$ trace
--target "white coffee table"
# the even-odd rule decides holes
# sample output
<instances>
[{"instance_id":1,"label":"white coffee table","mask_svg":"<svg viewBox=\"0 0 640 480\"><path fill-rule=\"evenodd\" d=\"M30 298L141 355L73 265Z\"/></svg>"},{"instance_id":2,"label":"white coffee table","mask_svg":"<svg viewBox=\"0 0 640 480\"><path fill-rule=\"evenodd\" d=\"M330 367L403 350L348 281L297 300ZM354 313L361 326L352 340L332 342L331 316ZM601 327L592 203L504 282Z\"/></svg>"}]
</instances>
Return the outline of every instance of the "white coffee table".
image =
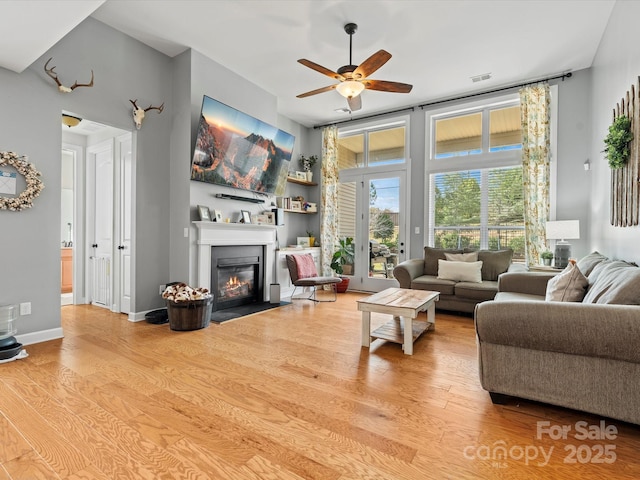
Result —
<instances>
[{"instance_id":1,"label":"white coffee table","mask_svg":"<svg viewBox=\"0 0 640 480\"><path fill-rule=\"evenodd\" d=\"M357 300L358 310L362 312L362 346L369 348L372 338L378 338L401 344L405 354L413 355L413 343L422 333L435 326L435 301L439 300L439 292L396 288L389 288L370 296ZM388 314L392 315L393 319L373 332L370 331L370 316L371 312ZM427 312L427 322L414 320L422 310Z\"/></svg>"}]
</instances>

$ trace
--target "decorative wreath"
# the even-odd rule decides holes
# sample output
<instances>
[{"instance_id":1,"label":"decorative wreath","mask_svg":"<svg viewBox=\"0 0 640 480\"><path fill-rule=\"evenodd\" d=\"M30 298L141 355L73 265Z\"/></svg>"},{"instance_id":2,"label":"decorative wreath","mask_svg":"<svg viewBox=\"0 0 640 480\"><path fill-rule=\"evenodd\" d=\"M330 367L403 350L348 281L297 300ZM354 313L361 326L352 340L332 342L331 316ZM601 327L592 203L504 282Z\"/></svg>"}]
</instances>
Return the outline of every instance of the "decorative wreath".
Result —
<instances>
[{"instance_id":1,"label":"decorative wreath","mask_svg":"<svg viewBox=\"0 0 640 480\"><path fill-rule=\"evenodd\" d=\"M0 167L7 165L14 167L20 175L24 176L26 181L26 188L18 197L0 197L0 209L5 210L20 211L26 208L32 208L32 203L34 198L38 197L44 186L39 177L41 174L32 164L28 162L24 156L20 156L14 152L0 152Z\"/></svg>"},{"instance_id":2,"label":"decorative wreath","mask_svg":"<svg viewBox=\"0 0 640 480\"><path fill-rule=\"evenodd\" d=\"M633 134L631 131L631 119L624 115L617 117L609 128L609 132L604 142L606 147L604 152L611 169L618 169L623 167L627 162L631 154L629 144L633 139Z\"/></svg>"}]
</instances>

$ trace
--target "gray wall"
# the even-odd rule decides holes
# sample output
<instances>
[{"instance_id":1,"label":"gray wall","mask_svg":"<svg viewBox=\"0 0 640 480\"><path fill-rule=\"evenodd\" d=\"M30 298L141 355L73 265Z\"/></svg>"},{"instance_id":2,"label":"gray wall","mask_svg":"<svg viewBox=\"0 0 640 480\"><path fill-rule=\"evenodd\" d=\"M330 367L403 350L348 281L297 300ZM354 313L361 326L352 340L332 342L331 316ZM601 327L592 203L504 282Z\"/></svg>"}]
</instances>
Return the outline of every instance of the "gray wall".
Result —
<instances>
[{"instance_id":1,"label":"gray wall","mask_svg":"<svg viewBox=\"0 0 640 480\"><path fill-rule=\"evenodd\" d=\"M637 38L637 20L640 16L640 2L630 2L618 1L615 5L592 66L592 83L590 93L591 110L590 115L592 135L588 144L592 166L591 177L591 197L588 205L590 217L591 249L599 251L613 258L623 259L640 263L640 250L637 245L640 235L638 227L615 227L610 224L610 170L602 152L604 145L603 141L613 118L612 113L615 106L630 89L632 84L637 85L640 68L640 48Z\"/></svg>"},{"instance_id":2,"label":"gray wall","mask_svg":"<svg viewBox=\"0 0 640 480\"><path fill-rule=\"evenodd\" d=\"M138 98L139 102L165 103L165 112L146 119L146 124L134 137L136 156L134 195L136 234L133 246L136 296L132 300L132 308L138 312L153 307L158 299L157 280L168 276L169 245L168 241L169 223L165 221L169 205L169 140L171 129L171 59L91 18L82 23L20 75L0 68L0 103L2 107L0 118L0 149L26 154L41 172L45 188L31 209L20 212L0 211L3 259L0 279L0 304L32 302L32 315L19 318L19 335L60 329L60 279L59 236L61 181L61 134L60 117L63 109L104 124L128 130L133 128L129 99ZM92 68L95 74L94 88L80 88L69 94L59 93L53 81L44 73L43 66L49 57L54 57L53 63L64 84L88 80Z\"/></svg>"}]
</instances>

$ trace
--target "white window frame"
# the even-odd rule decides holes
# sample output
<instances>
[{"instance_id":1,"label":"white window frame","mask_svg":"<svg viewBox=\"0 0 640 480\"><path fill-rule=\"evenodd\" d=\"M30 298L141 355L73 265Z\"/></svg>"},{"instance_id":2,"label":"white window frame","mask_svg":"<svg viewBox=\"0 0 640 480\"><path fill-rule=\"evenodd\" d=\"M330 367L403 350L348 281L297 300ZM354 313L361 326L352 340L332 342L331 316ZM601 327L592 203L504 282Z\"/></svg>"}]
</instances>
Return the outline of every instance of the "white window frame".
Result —
<instances>
[{"instance_id":1,"label":"white window frame","mask_svg":"<svg viewBox=\"0 0 640 480\"><path fill-rule=\"evenodd\" d=\"M431 245L434 219L431 210L431 192L432 188L431 175L438 173L495 168L514 166L521 164L521 150L510 150L494 152L488 152L483 140L483 152L478 154L448 157L440 159L435 159L435 145L434 132L436 120L509 106L519 102L519 94L517 93L488 98L426 111L425 116L425 161L424 194L423 203L425 207L424 212L424 220L423 239L424 245ZM558 86L553 84L550 88L550 137L550 219L555 219L556 203L557 168L557 108ZM488 131L488 115L483 115L483 139Z\"/></svg>"}]
</instances>

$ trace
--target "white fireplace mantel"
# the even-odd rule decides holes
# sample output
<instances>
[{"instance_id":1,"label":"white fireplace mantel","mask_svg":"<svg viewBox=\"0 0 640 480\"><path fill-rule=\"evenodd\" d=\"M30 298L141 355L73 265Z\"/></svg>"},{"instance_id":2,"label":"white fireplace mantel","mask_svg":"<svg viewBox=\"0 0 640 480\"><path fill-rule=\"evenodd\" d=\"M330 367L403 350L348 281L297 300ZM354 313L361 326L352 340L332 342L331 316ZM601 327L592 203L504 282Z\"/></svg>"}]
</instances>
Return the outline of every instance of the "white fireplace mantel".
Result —
<instances>
[{"instance_id":1,"label":"white fireplace mantel","mask_svg":"<svg viewBox=\"0 0 640 480\"><path fill-rule=\"evenodd\" d=\"M197 229L198 260L197 277L197 285L211 290L211 247L218 246L249 245L264 245L265 263L264 268L265 278L263 279L265 287L272 283L274 272L276 237L276 227L272 225L246 224L203 221L193 221ZM264 300L269 301L269 288L264 288Z\"/></svg>"}]
</instances>

